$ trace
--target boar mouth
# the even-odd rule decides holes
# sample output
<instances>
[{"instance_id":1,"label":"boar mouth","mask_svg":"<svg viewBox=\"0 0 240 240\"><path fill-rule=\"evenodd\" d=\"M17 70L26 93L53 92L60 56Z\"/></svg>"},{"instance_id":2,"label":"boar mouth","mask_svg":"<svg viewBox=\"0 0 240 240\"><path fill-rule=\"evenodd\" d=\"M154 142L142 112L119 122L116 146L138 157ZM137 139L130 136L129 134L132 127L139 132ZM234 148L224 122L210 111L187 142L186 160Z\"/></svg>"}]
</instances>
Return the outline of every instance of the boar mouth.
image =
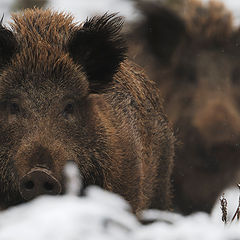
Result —
<instances>
[{"instance_id":1,"label":"boar mouth","mask_svg":"<svg viewBox=\"0 0 240 240\"><path fill-rule=\"evenodd\" d=\"M19 184L19 191L23 199L28 201L40 195L46 194L51 195L57 195L61 193L62 189L60 182L57 179L52 173L52 172L44 168L37 167L32 169L20 179Z\"/></svg>"}]
</instances>

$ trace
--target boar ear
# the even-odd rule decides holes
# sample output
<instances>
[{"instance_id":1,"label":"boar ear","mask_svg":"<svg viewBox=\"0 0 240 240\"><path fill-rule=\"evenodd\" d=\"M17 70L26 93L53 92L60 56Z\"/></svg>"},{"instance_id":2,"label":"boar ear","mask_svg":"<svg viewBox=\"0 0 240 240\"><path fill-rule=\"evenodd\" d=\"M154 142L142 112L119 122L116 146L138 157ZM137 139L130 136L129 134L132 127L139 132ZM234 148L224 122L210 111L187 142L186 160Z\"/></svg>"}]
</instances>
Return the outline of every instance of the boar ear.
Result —
<instances>
[{"instance_id":1,"label":"boar ear","mask_svg":"<svg viewBox=\"0 0 240 240\"><path fill-rule=\"evenodd\" d=\"M150 2L145 2L141 1L137 2L137 6L143 15L143 20L138 27L137 31L142 35L153 54L164 64L166 64L170 61L172 56L174 52L177 48L181 41L183 37L187 35L184 21L174 12L158 3Z\"/></svg>"},{"instance_id":2,"label":"boar ear","mask_svg":"<svg viewBox=\"0 0 240 240\"><path fill-rule=\"evenodd\" d=\"M2 21L1 19L0 26L0 68L2 68L11 58L16 51L17 47L17 42L12 32L12 31L9 30L2 25Z\"/></svg>"},{"instance_id":3,"label":"boar ear","mask_svg":"<svg viewBox=\"0 0 240 240\"><path fill-rule=\"evenodd\" d=\"M74 61L83 66L88 78L91 87L103 85L111 81L112 77L117 71L120 64L124 59L126 50L125 44L123 39L119 33L122 27L123 21L121 17L116 17L116 14L106 14L98 18L97 16L87 20L84 24L81 29L74 33L69 42L68 48L70 55Z\"/></svg>"}]
</instances>

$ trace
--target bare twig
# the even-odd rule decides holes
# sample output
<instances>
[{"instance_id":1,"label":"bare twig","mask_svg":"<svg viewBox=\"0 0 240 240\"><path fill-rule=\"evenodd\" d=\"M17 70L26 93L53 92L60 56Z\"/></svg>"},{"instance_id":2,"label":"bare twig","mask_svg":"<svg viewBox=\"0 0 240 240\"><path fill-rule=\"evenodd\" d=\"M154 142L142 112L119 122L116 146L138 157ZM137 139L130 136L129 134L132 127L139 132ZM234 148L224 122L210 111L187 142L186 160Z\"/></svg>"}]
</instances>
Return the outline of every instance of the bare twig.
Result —
<instances>
[{"instance_id":1,"label":"bare twig","mask_svg":"<svg viewBox=\"0 0 240 240\"><path fill-rule=\"evenodd\" d=\"M226 225L227 223L227 201L224 195L224 192L220 199L221 204L222 216L222 220Z\"/></svg>"},{"instance_id":2,"label":"bare twig","mask_svg":"<svg viewBox=\"0 0 240 240\"><path fill-rule=\"evenodd\" d=\"M237 209L231 221L232 223L237 216L237 218L238 222L239 221L240 215L240 194L239 197L239 201ZM240 191L240 184L237 184L237 185Z\"/></svg>"}]
</instances>

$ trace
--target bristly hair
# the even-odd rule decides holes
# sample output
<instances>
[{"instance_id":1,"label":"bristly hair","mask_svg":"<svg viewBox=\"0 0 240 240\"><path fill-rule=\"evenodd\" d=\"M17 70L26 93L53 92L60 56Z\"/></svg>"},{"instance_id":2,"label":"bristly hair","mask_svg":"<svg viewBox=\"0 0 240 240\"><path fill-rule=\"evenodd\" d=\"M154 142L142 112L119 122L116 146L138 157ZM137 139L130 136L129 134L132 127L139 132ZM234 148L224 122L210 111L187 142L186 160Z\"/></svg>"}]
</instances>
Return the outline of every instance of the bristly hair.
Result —
<instances>
[{"instance_id":1,"label":"bristly hair","mask_svg":"<svg viewBox=\"0 0 240 240\"><path fill-rule=\"evenodd\" d=\"M109 14L107 13L102 16L96 16L90 19L86 20L81 29L74 33L69 42L69 52L74 61L82 65L88 77L88 79L92 88L105 84L111 81L112 77L117 71L120 64L125 58L125 55L127 50L125 42L120 33L123 23L122 17L117 17L116 14Z\"/></svg>"},{"instance_id":2,"label":"bristly hair","mask_svg":"<svg viewBox=\"0 0 240 240\"><path fill-rule=\"evenodd\" d=\"M11 31L4 27L2 23L3 21L4 15L3 15L0 22L0 68L1 68L6 64L16 51L17 49L17 42L14 35L13 35L12 31Z\"/></svg>"},{"instance_id":3,"label":"bristly hair","mask_svg":"<svg viewBox=\"0 0 240 240\"><path fill-rule=\"evenodd\" d=\"M231 40L232 33L234 29L233 22L233 17L231 12L225 7L223 3L216 1L211 1L206 5L203 4L202 1L196 0L187 0L185 10L183 14L189 34L193 38L194 42L200 44L200 46L208 47L221 48Z\"/></svg>"}]
</instances>

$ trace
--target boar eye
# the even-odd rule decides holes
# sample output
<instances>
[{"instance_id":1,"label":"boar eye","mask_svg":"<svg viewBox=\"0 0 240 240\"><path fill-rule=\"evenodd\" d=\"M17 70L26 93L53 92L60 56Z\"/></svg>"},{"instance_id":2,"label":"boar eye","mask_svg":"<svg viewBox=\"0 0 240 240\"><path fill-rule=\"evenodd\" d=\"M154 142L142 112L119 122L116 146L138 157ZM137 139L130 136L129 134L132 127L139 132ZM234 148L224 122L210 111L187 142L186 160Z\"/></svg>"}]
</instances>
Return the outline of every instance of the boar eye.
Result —
<instances>
[{"instance_id":1,"label":"boar eye","mask_svg":"<svg viewBox=\"0 0 240 240\"><path fill-rule=\"evenodd\" d=\"M16 103L10 103L9 110L10 110L10 114L14 115L20 112L20 108L18 104Z\"/></svg>"},{"instance_id":2,"label":"boar eye","mask_svg":"<svg viewBox=\"0 0 240 240\"><path fill-rule=\"evenodd\" d=\"M71 103L69 103L65 106L64 111L64 115L73 114L74 110L73 104Z\"/></svg>"},{"instance_id":3,"label":"boar eye","mask_svg":"<svg viewBox=\"0 0 240 240\"><path fill-rule=\"evenodd\" d=\"M194 66L190 64L185 64L184 62L180 64L176 67L175 73L176 79L179 79L179 81L177 82L185 84L187 83L190 84L193 84L197 82L196 71L195 67Z\"/></svg>"}]
</instances>

